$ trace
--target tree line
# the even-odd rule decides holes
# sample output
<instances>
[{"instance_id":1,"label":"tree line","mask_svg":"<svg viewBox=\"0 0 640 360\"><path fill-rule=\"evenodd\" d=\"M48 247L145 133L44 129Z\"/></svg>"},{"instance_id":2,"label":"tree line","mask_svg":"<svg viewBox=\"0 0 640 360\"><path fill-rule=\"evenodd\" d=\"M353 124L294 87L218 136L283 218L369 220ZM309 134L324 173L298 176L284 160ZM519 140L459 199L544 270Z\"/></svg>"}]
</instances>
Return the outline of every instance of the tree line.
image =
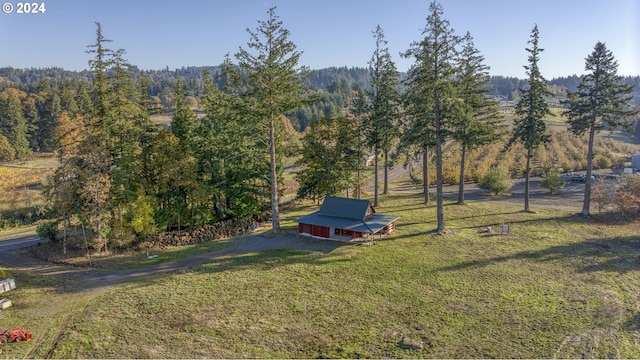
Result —
<instances>
[{"instance_id":1,"label":"tree line","mask_svg":"<svg viewBox=\"0 0 640 360\"><path fill-rule=\"evenodd\" d=\"M63 111L74 112L78 106L77 102L86 97L92 77L91 72L81 72L69 71L58 68L32 69L17 69L5 67L0 69L0 104L7 114L0 123L5 130L0 133L0 162L23 157L33 152L49 152L53 150L54 139L52 130L56 119ZM371 73L369 67L357 68L335 67L312 71L304 83L305 92L308 97L316 99L285 114L294 129L303 134L311 122L326 116L334 116L346 110L358 91L371 88ZM129 70L133 75L134 80L139 82L144 75L150 104L154 106L154 113L172 112L176 105L175 81L180 77L184 95L183 101L190 107L195 109L203 107L203 99L206 95L206 81L210 81L222 88L224 66L200 67L185 67L175 70L140 70L132 65ZM527 79L491 75L486 85L487 94L503 101L513 101L519 97L519 89L529 86ZM574 75L548 80L550 93L560 101L565 99L566 91L576 91L580 77ZM621 78L621 82L634 88L631 104L640 105L640 76ZM403 84L407 74L400 73L400 93L407 91ZM205 82L205 73L209 77Z\"/></svg>"}]
</instances>

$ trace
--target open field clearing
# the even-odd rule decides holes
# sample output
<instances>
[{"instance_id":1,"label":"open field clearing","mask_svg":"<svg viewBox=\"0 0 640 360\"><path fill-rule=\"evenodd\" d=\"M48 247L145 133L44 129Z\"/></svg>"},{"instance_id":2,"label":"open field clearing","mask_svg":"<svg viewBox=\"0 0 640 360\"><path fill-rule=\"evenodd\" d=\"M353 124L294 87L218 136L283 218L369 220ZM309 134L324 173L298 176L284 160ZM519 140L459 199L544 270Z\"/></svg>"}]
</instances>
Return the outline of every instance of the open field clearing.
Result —
<instances>
[{"instance_id":1,"label":"open field clearing","mask_svg":"<svg viewBox=\"0 0 640 360\"><path fill-rule=\"evenodd\" d=\"M473 202L466 206L447 205L448 233L440 236L430 232L435 226L435 208L422 206L420 194L384 196L378 211L401 216L396 234L371 246L343 245L328 253L281 250L250 252L115 287L98 288L76 281L34 276L13 269L12 274L19 288L10 294L15 306L3 312L5 327L22 326L34 333L34 342L6 345L2 354L9 357L102 358L184 358L205 357L248 358L373 357L501 358L640 357L640 266L638 262L640 222L610 222L595 217L590 223L568 211L537 209L535 214L520 213L520 207ZM283 227L290 233L296 229L292 219L315 209L307 203L283 211ZM510 225L510 233L502 236L494 231L504 224ZM486 233L486 226L493 226L494 233Z\"/></svg>"},{"instance_id":2,"label":"open field clearing","mask_svg":"<svg viewBox=\"0 0 640 360\"><path fill-rule=\"evenodd\" d=\"M47 176L51 174L58 165L57 159L50 154L38 156L26 161L7 163L0 165L0 240L8 239L35 234L35 226L31 225L41 217L44 211L43 204L42 187L46 180Z\"/></svg>"}]
</instances>

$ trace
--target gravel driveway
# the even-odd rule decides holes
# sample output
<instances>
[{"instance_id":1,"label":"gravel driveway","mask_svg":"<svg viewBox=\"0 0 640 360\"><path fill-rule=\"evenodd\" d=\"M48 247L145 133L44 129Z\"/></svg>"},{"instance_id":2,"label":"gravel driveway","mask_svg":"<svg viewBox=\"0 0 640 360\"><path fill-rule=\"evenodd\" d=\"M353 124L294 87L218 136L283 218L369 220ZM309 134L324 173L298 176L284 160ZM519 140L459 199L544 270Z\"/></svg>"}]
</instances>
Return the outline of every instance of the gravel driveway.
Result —
<instances>
[{"instance_id":1,"label":"gravel driveway","mask_svg":"<svg viewBox=\"0 0 640 360\"><path fill-rule=\"evenodd\" d=\"M342 246L348 246L348 243L315 239L288 234L276 236L268 234L260 234L233 239L234 244L226 248L216 251L160 264L148 266L136 269L111 271L67 266L48 263L25 255L18 250L0 251L0 262L11 270L17 270L40 275L53 276L80 281L79 286L83 289L99 288L124 283L147 276L180 270L215 261L239 255L269 250L284 249L299 251L314 252L326 254Z\"/></svg>"}]
</instances>

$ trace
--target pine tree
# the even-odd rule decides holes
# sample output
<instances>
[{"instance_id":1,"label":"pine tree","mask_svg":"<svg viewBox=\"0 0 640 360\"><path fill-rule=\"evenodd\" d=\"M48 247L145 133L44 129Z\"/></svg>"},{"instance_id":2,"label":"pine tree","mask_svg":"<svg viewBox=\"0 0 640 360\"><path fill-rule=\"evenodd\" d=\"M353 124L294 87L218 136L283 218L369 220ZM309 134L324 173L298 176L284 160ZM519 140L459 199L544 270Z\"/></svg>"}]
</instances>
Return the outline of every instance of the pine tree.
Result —
<instances>
[{"instance_id":1,"label":"pine tree","mask_svg":"<svg viewBox=\"0 0 640 360\"><path fill-rule=\"evenodd\" d=\"M29 148L28 129L28 124L24 116L19 95L14 89L5 89L0 95L0 134L6 138L13 149L15 157L19 159L31 153Z\"/></svg>"},{"instance_id":2,"label":"pine tree","mask_svg":"<svg viewBox=\"0 0 640 360\"><path fill-rule=\"evenodd\" d=\"M149 94L149 82L147 77L144 71L139 71L140 81L140 103L144 109L146 109L148 115L150 116L155 114L159 114L163 112L163 110L158 103L154 101Z\"/></svg>"},{"instance_id":3,"label":"pine tree","mask_svg":"<svg viewBox=\"0 0 640 360\"><path fill-rule=\"evenodd\" d=\"M618 65L611 51L607 49L604 43L598 42L595 46L593 52L586 58L585 69L588 73L582 76L576 92L568 91L565 103L570 108L564 113L568 119L569 129L573 134L581 136L588 132L589 138L587 156L587 170L583 208L581 213L584 217L590 215L591 178L593 159L593 147L595 134L599 132L607 125L612 129L624 127L630 130L633 123L631 116L638 113L631 110L630 102L632 98L633 87L622 83L622 77L617 75Z\"/></svg>"},{"instance_id":4,"label":"pine tree","mask_svg":"<svg viewBox=\"0 0 640 360\"><path fill-rule=\"evenodd\" d=\"M410 88L408 93L409 101L415 109L424 109L425 105L429 107L427 111L419 115L426 117L414 123L411 127L422 126L433 127L433 136L435 147L436 170L437 232L441 234L445 229L443 189L443 163L442 148L453 127L452 101L456 96L455 86L457 47L460 42L460 38L456 36L448 21L444 19L442 6L435 2L431 2L426 28L423 30L424 40L413 43L411 48L404 55L408 57L414 57L416 62L409 71L408 78L408 84ZM423 139L423 152L428 148L429 139ZM427 135L432 133L427 130ZM419 133L422 129L416 129Z\"/></svg>"},{"instance_id":5,"label":"pine tree","mask_svg":"<svg viewBox=\"0 0 640 360\"><path fill-rule=\"evenodd\" d=\"M263 129L256 136L266 132L268 135L264 142L268 145L269 180L271 199L272 232L280 233L279 211L278 170L278 154L282 152L281 133L281 127L279 123L282 119L282 115L300 106L302 102L300 94L305 80L304 69L297 69L301 53L297 51L294 43L288 39L290 34L283 26L273 7L268 11L269 19L265 21L259 21L259 25L255 32L247 29L251 39L247 45L254 53L241 48L236 57L239 61L240 68L246 73L246 90L243 95L247 104L246 109L257 119Z\"/></svg>"},{"instance_id":6,"label":"pine tree","mask_svg":"<svg viewBox=\"0 0 640 360\"><path fill-rule=\"evenodd\" d=\"M468 32L463 39L464 44L459 56L459 74L457 78L459 91L459 102L457 106L458 119L452 137L460 144L461 152L458 204L464 204L464 189L466 156L468 151L495 141L502 135L502 120L498 113L496 101L488 97L489 90L488 85L490 78L488 73L489 67L483 64L484 58L474 46L473 39Z\"/></svg>"},{"instance_id":7,"label":"pine tree","mask_svg":"<svg viewBox=\"0 0 640 360\"><path fill-rule=\"evenodd\" d=\"M399 81L399 74L386 46L387 42L384 37L383 29L378 25L373 33L376 43L376 48L369 63L371 75L372 90L370 95L371 99L371 114L363 125L368 143L373 149L375 158L374 169L374 206L379 206L378 173L380 151L384 157L384 183L383 194L388 194L388 182L389 152L397 133L397 120L399 116L399 95L398 91Z\"/></svg>"},{"instance_id":8,"label":"pine tree","mask_svg":"<svg viewBox=\"0 0 640 360\"><path fill-rule=\"evenodd\" d=\"M194 147L189 143L192 143L195 129L197 125L197 118L194 112L184 103L184 94L183 83L179 77L176 82L176 103L172 117L171 126L171 130L180 141L181 145L185 150Z\"/></svg>"},{"instance_id":9,"label":"pine tree","mask_svg":"<svg viewBox=\"0 0 640 360\"><path fill-rule=\"evenodd\" d=\"M297 195L298 198L310 198L319 201L326 195L336 195L348 189L352 183L353 165L357 158L362 156L353 140L356 130L352 121L343 116L334 118L329 117L313 121L310 125L310 131L305 134L302 151L302 156L296 164L304 169L296 173L296 177L300 185Z\"/></svg>"},{"instance_id":10,"label":"pine tree","mask_svg":"<svg viewBox=\"0 0 640 360\"><path fill-rule=\"evenodd\" d=\"M234 66L226 58L224 68L219 79L222 83L222 89L212 82L209 74L205 73L206 94L202 99L206 115L198 123L195 139L197 147L196 155L198 159L199 173L204 180L203 185L208 190L213 203L213 210L219 220L230 218L253 219L265 212L269 196L268 176L269 172L268 163L264 161L264 144L259 133L263 129L255 123L255 118L243 108L242 99L238 96L240 89L240 78Z\"/></svg>"},{"instance_id":11,"label":"pine tree","mask_svg":"<svg viewBox=\"0 0 640 360\"><path fill-rule=\"evenodd\" d=\"M355 146L356 153L360 155L356 158L355 163L356 177L354 185L354 196L359 200L364 192L364 187L366 183L363 179L361 173L365 165L365 156L364 147L365 143L363 137L363 130L365 125L369 120L371 108L368 95L364 90L359 89L356 96L353 99L349 108L349 113L352 115L355 129L353 141Z\"/></svg>"},{"instance_id":12,"label":"pine tree","mask_svg":"<svg viewBox=\"0 0 640 360\"><path fill-rule=\"evenodd\" d=\"M519 142L523 144L527 152L526 157L524 204L524 212L530 211L529 204L529 192L531 164L531 160L539 146L543 145L551 141L551 137L547 133L544 121L545 116L550 114L549 107L546 100L551 94L547 86L547 82L541 74L538 65L540 54L544 49L538 48L539 38L539 32L536 24L531 33L531 40L527 42L532 45L525 50L530 54L528 58L529 65L524 66L529 77L529 83L528 88L524 90L520 90L521 96L516 105L513 133L507 144L507 148L511 147L514 143Z\"/></svg>"},{"instance_id":13,"label":"pine tree","mask_svg":"<svg viewBox=\"0 0 640 360\"><path fill-rule=\"evenodd\" d=\"M76 215L83 225L88 227L94 238L93 247L98 250L106 248L108 236L124 236L123 213L127 210L132 214L132 205L137 198L141 175L141 156L143 144L151 138L150 133L153 128L146 110L140 104L140 94L129 65L123 58L124 50L112 51L104 45L110 41L104 38L101 26L97 22L96 44L87 52L95 56L89 63L93 82L88 91L81 89L79 100L79 114L72 117L58 116L59 125L56 130L61 148L57 150L62 164L53 179L58 179L49 193L51 198L58 199L69 194L68 188L75 191L78 202L64 209L73 212L64 216ZM118 219L119 231L112 232L114 219ZM79 138L71 138L73 134L80 134Z\"/></svg>"},{"instance_id":14,"label":"pine tree","mask_svg":"<svg viewBox=\"0 0 640 360\"><path fill-rule=\"evenodd\" d=\"M35 105L37 113L33 117L33 129L31 138L32 148L41 151L51 151L55 147L53 132L56 126L56 121L62 112L61 100L57 92L59 92L53 84L41 80L38 86L38 91L36 94Z\"/></svg>"},{"instance_id":15,"label":"pine tree","mask_svg":"<svg viewBox=\"0 0 640 360\"><path fill-rule=\"evenodd\" d=\"M0 162L6 161L10 161L14 160L15 156L15 150L8 140L4 135L0 134Z\"/></svg>"}]
</instances>

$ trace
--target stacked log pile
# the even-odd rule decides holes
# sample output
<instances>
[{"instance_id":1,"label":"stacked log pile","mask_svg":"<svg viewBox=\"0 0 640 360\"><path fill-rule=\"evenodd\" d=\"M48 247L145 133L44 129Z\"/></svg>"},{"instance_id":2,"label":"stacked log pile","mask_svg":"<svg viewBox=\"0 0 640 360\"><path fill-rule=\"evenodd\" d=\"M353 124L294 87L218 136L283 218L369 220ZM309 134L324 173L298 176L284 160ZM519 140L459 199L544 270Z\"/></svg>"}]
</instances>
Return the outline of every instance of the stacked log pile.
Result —
<instances>
[{"instance_id":1,"label":"stacked log pile","mask_svg":"<svg viewBox=\"0 0 640 360\"><path fill-rule=\"evenodd\" d=\"M209 241L227 238L242 234L255 225L255 222L248 220L234 219L227 220L208 225L199 226L180 231L173 231L165 232L149 236L137 243L135 247L139 250L158 248L164 248L172 246L176 246L196 244Z\"/></svg>"}]
</instances>

